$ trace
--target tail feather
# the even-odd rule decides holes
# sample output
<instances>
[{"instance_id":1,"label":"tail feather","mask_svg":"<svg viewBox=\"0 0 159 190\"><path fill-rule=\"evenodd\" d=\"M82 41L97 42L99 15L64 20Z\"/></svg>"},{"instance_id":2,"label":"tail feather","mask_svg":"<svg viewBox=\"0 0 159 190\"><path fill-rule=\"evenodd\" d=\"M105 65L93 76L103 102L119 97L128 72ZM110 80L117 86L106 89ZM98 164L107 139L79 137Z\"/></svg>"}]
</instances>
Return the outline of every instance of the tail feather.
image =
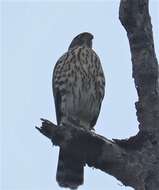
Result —
<instances>
[{"instance_id":1,"label":"tail feather","mask_svg":"<svg viewBox=\"0 0 159 190\"><path fill-rule=\"evenodd\" d=\"M60 149L59 156L58 164L57 168L56 179L58 183L61 187L67 187L71 189L77 189L78 186L83 184L84 167L83 163L80 159L73 157L69 155L69 151Z\"/></svg>"}]
</instances>

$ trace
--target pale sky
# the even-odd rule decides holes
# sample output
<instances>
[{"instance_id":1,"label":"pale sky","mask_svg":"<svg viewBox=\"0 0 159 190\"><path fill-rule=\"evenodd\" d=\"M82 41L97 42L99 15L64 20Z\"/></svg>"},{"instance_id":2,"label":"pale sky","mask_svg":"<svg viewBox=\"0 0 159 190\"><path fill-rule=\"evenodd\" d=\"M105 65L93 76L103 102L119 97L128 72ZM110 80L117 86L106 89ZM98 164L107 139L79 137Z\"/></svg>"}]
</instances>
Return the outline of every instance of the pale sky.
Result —
<instances>
[{"instance_id":1,"label":"pale sky","mask_svg":"<svg viewBox=\"0 0 159 190\"><path fill-rule=\"evenodd\" d=\"M40 117L46 118L54 122L56 122L51 82L53 68L57 60L67 49L72 39L78 34L85 31L91 32L94 36L93 47L100 57L106 78L106 92L101 111L96 128L96 132L108 138L127 138L137 133L138 129L138 125L136 117L136 112L134 104L137 100L137 96L132 77L131 62L130 52L126 33L119 21L118 14L119 0L87 1L33 1L4 1L1 3L2 11L2 27L1 31L2 35L2 62L1 66L2 70L2 115L1 139L2 143L1 170L1 190L60 190L55 179L58 154L58 148L52 146L50 141L35 130L34 125L40 125ZM132 190L132 188L124 186L112 176L106 174L99 170L86 167L85 170L84 185L79 188L79 190ZM159 48L159 0L150 0L150 11L152 19L156 52L158 56Z\"/></svg>"}]
</instances>

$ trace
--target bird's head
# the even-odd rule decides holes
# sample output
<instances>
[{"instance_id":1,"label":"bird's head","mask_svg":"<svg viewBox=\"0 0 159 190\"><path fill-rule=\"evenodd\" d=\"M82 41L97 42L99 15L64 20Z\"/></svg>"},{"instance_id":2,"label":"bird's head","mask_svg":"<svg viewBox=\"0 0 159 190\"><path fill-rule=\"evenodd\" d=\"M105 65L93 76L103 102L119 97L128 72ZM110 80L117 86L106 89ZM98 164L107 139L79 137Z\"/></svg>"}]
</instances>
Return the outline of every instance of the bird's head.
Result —
<instances>
[{"instance_id":1,"label":"bird's head","mask_svg":"<svg viewBox=\"0 0 159 190\"><path fill-rule=\"evenodd\" d=\"M81 33L74 38L71 43L68 49L71 49L77 46L77 47L80 46L86 46L90 48L92 48L92 43L93 35L91 33L85 32L83 33Z\"/></svg>"}]
</instances>

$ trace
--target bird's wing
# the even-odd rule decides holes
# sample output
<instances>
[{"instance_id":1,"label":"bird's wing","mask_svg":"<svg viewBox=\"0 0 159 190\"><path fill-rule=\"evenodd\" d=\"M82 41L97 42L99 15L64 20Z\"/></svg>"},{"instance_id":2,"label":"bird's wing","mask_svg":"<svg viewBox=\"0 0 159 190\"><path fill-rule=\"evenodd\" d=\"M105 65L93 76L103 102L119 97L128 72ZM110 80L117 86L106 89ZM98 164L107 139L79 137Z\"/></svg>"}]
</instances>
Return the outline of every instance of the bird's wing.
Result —
<instances>
[{"instance_id":1,"label":"bird's wing","mask_svg":"<svg viewBox=\"0 0 159 190\"><path fill-rule=\"evenodd\" d=\"M95 78L96 84L96 97L99 101L99 108L98 113L97 111L95 115L94 113L94 116L91 122L92 129L94 127L96 123L100 112L102 101L104 97L105 93L105 78L104 74L100 60L100 59L96 53L94 53L96 52L92 50L93 54L93 58L94 57L92 61L94 62L93 64L95 65L96 73L95 77L97 78Z\"/></svg>"},{"instance_id":2,"label":"bird's wing","mask_svg":"<svg viewBox=\"0 0 159 190\"><path fill-rule=\"evenodd\" d=\"M56 113L57 123L59 126L61 119L61 103L62 95L60 90L59 81L61 77L61 70L63 67L67 59L68 55L68 53L66 53L62 56L61 56L55 65L53 72L52 83L53 92L55 107Z\"/></svg>"}]
</instances>

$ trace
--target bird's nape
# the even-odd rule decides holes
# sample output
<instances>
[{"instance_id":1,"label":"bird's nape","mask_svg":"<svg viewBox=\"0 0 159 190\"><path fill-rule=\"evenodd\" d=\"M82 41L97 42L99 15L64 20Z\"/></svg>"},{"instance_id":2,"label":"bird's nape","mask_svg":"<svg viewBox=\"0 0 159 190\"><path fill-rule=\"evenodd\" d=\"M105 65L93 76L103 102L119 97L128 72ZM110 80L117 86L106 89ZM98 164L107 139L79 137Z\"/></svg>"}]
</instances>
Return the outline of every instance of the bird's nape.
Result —
<instances>
[{"instance_id":1,"label":"bird's nape","mask_svg":"<svg viewBox=\"0 0 159 190\"><path fill-rule=\"evenodd\" d=\"M71 43L68 49L71 49L75 47L82 46L86 46L90 48L92 48L92 39L94 38L92 34L88 32L84 32L82 33L81 33L74 38Z\"/></svg>"}]
</instances>

